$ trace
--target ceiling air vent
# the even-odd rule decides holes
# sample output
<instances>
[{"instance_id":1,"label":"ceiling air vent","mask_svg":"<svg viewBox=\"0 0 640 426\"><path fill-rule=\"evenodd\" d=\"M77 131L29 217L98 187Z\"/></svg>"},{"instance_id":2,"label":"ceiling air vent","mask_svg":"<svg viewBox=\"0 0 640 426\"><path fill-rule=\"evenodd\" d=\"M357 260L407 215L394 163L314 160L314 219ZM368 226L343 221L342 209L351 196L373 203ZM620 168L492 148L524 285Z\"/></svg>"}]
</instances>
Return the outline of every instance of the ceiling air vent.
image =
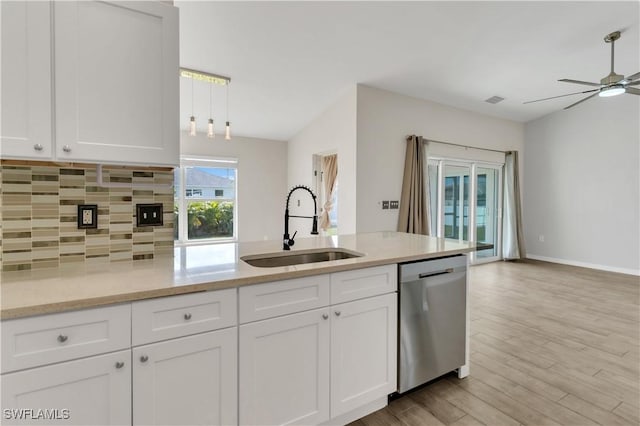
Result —
<instances>
[{"instance_id":1,"label":"ceiling air vent","mask_svg":"<svg viewBox=\"0 0 640 426\"><path fill-rule=\"evenodd\" d=\"M493 96L485 100L485 102L493 104L496 104L504 100L505 99L499 96Z\"/></svg>"}]
</instances>

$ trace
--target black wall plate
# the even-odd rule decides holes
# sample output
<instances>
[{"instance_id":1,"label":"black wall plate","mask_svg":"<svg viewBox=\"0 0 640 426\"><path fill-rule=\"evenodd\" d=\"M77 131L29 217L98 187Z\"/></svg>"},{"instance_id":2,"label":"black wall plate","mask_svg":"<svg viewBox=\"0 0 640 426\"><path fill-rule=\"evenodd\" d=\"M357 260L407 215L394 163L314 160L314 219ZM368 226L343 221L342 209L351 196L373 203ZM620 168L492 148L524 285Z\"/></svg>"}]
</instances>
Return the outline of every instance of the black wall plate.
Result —
<instances>
[{"instance_id":1,"label":"black wall plate","mask_svg":"<svg viewBox=\"0 0 640 426\"><path fill-rule=\"evenodd\" d=\"M77 216L77 223L78 229L92 229L97 228L98 216L97 212L98 208L97 205L78 205Z\"/></svg>"},{"instance_id":2,"label":"black wall plate","mask_svg":"<svg viewBox=\"0 0 640 426\"><path fill-rule=\"evenodd\" d=\"M153 226L163 226L163 203L155 203L153 204L136 204L136 227Z\"/></svg>"}]
</instances>

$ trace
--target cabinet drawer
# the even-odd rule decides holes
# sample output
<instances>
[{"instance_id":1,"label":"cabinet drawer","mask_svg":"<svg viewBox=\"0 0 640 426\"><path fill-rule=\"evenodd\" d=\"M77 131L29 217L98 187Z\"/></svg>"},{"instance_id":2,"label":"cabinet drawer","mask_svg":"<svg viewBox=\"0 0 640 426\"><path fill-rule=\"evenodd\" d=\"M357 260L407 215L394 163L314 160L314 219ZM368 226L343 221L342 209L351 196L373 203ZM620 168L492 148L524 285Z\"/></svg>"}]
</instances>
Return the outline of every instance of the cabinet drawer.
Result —
<instances>
[{"instance_id":1,"label":"cabinet drawer","mask_svg":"<svg viewBox=\"0 0 640 426\"><path fill-rule=\"evenodd\" d=\"M17 370L128 348L130 344L131 316L131 304L121 305L27 318L2 321L2 373Z\"/></svg>"},{"instance_id":2,"label":"cabinet drawer","mask_svg":"<svg viewBox=\"0 0 640 426\"><path fill-rule=\"evenodd\" d=\"M240 324L321 307L328 305L330 300L330 279L329 275L314 276L242 287L239 290Z\"/></svg>"},{"instance_id":3,"label":"cabinet drawer","mask_svg":"<svg viewBox=\"0 0 640 426\"><path fill-rule=\"evenodd\" d=\"M397 291L397 264L340 272L331 274L331 303L335 304Z\"/></svg>"},{"instance_id":4,"label":"cabinet drawer","mask_svg":"<svg viewBox=\"0 0 640 426\"><path fill-rule=\"evenodd\" d=\"M203 292L177 296L171 296L132 303L132 345L137 345L164 340L229 327L237 324L237 317L236 288L223 290Z\"/></svg>"}]
</instances>

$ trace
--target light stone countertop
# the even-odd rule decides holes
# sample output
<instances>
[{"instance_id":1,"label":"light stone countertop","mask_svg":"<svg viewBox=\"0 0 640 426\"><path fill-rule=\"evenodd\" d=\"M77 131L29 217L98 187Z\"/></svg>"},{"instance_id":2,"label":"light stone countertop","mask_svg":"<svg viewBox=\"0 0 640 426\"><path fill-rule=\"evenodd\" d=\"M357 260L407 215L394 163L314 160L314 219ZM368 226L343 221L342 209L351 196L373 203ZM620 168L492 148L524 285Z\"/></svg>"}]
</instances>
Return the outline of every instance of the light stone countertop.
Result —
<instances>
[{"instance_id":1,"label":"light stone countertop","mask_svg":"<svg viewBox=\"0 0 640 426\"><path fill-rule=\"evenodd\" d=\"M323 248L342 248L362 253L362 257L316 263L267 268L254 267L241 260L242 256L264 253L282 253L282 241L271 241L201 245L174 248L174 256L145 261L116 262L100 265L83 264L66 266L54 269L11 272L2 273L0 284L0 296L1 318L5 319L94 307L110 304L200 291L221 289L320 274L466 253L476 250L476 243L462 242L418 235L394 232L375 232L371 233L325 237L298 238L291 252Z\"/></svg>"}]
</instances>

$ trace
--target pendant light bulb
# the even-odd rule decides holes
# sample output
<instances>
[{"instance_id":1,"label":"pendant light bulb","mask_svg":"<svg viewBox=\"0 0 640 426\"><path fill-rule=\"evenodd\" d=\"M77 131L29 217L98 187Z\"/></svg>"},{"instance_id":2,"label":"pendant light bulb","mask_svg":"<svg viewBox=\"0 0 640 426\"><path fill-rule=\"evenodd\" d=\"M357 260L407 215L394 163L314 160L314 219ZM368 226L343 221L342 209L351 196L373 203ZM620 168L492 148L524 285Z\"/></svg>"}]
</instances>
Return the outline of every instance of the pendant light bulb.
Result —
<instances>
[{"instance_id":1,"label":"pendant light bulb","mask_svg":"<svg viewBox=\"0 0 640 426\"><path fill-rule=\"evenodd\" d=\"M193 110L194 112L194 91L193 78L191 81L192 106L192 114L191 114L189 123L188 132L189 136L196 136L196 124L194 115Z\"/></svg>"},{"instance_id":2,"label":"pendant light bulb","mask_svg":"<svg viewBox=\"0 0 640 426\"><path fill-rule=\"evenodd\" d=\"M196 124L195 117L193 116L190 117L189 130L189 135L192 136L196 136Z\"/></svg>"},{"instance_id":3,"label":"pendant light bulb","mask_svg":"<svg viewBox=\"0 0 640 426\"><path fill-rule=\"evenodd\" d=\"M228 98L229 98L228 94L229 90L229 81L227 81L226 86L226 117L225 136L225 140L231 140L230 126L229 115L229 103Z\"/></svg>"},{"instance_id":4,"label":"pendant light bulb","mask_svg":"<svg viewBox=\"0 0 640 426\"><path fill-rule=\"evenodd\" d=\"M209 108L210 106L209 115L210 117L208 121L207 132L207 137L211 139L215 139L214 125L214 121L212 117L212 84L209 85L210 89L210 99Z\"/></svg>"},{"instance_id":5,"label":"pendant light bulb","mask_svg":"<svg viewBox=\"0 0 640 426\"><path fill-rule=\"evenodd\" d=\"M214 125L214 121L211 117L208 121L207 137L213 139L215 138Z\"/></svg>"}]
</instances>

